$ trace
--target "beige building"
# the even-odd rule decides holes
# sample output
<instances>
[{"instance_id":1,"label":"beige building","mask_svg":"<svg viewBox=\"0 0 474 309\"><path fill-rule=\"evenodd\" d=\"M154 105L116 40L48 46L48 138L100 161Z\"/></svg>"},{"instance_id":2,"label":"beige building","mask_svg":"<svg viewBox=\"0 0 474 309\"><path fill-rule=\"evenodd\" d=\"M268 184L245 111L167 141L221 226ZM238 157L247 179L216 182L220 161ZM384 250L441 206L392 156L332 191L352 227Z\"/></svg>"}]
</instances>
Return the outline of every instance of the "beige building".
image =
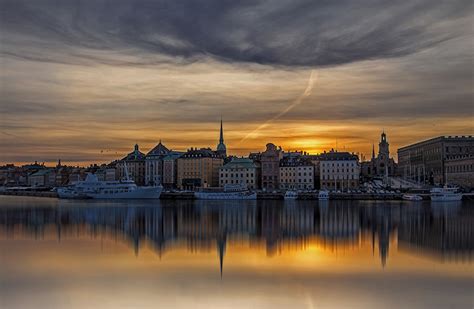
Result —
<instances>
[{"instance_id":1,"label":"beige building","mask_svg":"<svg viewBox=\"0 0 474 309\"><path fill-rule=\"evenodd\" d=\"M355 189L359 187L360 168L357 155L346 152L339 152L332 150L331 151L320 155L320 181L322 189L339 190Z\"/></svg>"},{"instance_id":2,"label":"beige building","mask_svg":"<svg viewBox=\"0 0 474 309\"><path fill-rule=\"evenodd\" d=\"M177 187L177 160L183 153L179 152L175 152L171 151L167 156L163 158L163 179L162 183L164 187L168 189L172 189Z\"/></svg>"},{"instance_id":3,"label":"beige building","mask_svg":"<svg viewBox=\"0 0 474 309\"><path fill-rule=\"evenodd\" d=\"M473 153L469 154L448 156L445 162L447 182L450 184L456 185L465 188L474 188L474 154Z\"/></svg>"},{"instance_id":4,"label":"beige building","mask_svg":"<svg viewBox=\"0 0 474 309\"><path fill-rule=\"evenodd\" d=\"M251 159L245 158L234 158L234 159L220 168L219 183L222 188L226 185L238 184L243 185L250 189L258 189L258 184L259 176L257 166Z\"/></svg>"},{"instance_id":5,"label":"beige building","mask_svg":"<svg viewBox=\"0 0 474 309\"><path fill-rule=\"evenodd\" d=\"M208 148L194 149L192 148L177 159L177 186L179 189L194 190L200 187L217 187L219 184L219 170L224 161L221 155Z\"/></svg>"},{"instance_id":6,"label":"beige building","mask_svg":"<svg viewBox=\"0 0 474 309\"><path fill-rule=\"evenodd\" d=\"M145 154L139 151L139 146L136 144L134 148L134 151L130 153L125 157L117 162L117 166L118 176L119 180L126 178L125 168L127 168L130 179L134 180L138 186L143 186L145 183Z\"/></svg>"},{"instance_id":7,"label":"beige building","mask_svg":"<svg viewBox=\"0 0 474 309\"><path fill-rule=\"evenodd\" d=\"M296 157L294 158L285 158L280 161L280 189L285 190L314 190L315 186L315 181L314 166L310 160L302 157Z\"/></svg>"}]
</instances>

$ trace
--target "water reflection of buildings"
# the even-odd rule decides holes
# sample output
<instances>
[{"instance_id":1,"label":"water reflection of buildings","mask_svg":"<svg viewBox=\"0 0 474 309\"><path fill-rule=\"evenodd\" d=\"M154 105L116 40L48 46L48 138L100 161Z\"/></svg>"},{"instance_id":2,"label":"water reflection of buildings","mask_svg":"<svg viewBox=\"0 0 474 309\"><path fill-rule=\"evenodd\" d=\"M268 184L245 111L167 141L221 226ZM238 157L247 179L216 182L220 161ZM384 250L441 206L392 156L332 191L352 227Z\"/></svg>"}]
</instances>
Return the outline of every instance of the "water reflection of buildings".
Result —
<instances>
[{"instance_id":1,"label":"water reflection of buildings","mask_svg":"<svg viewBox=\"0 0 474 309\"><path fill-rule=\"evenodd\" d=\"M470 258L474 245L474 212L466 205L458 205L440 210L424 204L419 206L396 203L365 204L346 201L332 202L328 205L312 202L284 203L280 201L217 202L189 201L163 202L159 205L152 206L132 204L113 204L96 207L81 201L52 207L42 207L0 208L0 231L9 238L21 234L41 237L47 228L55 227L59 239L64 235L88 234L94 237L107 234L117 239L127 240L138 254L143 241L150 243L159 256L176 247L186 246L191 252L216 250L220 259L221 275L227 242L249 243L251 247L264 243L269 256L285 250L303 250L310 241L318 241L322 248L353 248L370 241L373 247L377 246L382 265L388 260L390 240L397 237L399 249L420 253L433 253L444 258Z\"/></svg>"}]
</instances>

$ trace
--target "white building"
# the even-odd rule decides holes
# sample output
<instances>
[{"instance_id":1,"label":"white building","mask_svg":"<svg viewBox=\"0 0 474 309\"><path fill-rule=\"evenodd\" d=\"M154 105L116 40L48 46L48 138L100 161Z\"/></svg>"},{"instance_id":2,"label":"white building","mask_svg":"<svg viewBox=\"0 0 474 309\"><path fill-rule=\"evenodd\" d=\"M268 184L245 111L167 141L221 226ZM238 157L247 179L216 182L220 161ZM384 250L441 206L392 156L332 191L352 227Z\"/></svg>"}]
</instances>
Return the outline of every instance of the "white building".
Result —
<instances>
[{"instance_id":1,"label":"white building","mask_svg":"<svg viewBox=\"0 0 474 309\"><path fill-rule=\"evenodd\" d=\"M338 152L333 150L329 152L321 154L320 159L320 183L322 189L339 190L344 191L348 189L355 189L359 187L360 167L358 159L358 156L347 152Z\"/></svg>"},{"instance_id":2,"label":"white building","mask_svg":"<svg viewBox=\"0 0 474 309\"><path fill-rule=\"evenodd\" d=\"M163 158L167 156L170 152L170 150L162 144L161 141L151 150L147 153L145 160L145 185L157 185L162 184L163 180Z\"/></svg>"},{"instance_id":3,"label":"white building","mask_svg":"<svg viewBox=\"0 0 474 309\"><path fill-rule=\"evenodd\" d=\"M259 177L257 167L255 163L251 160L247 158L234 158L234 159L220 168L219 175L219 184L222 188L227 184L240 184L245 186L250 189L254 189L258 188L258 181Z\"/></svg>"},{"instance_id":4,"label":"white building","mask_svg":"<svg viewBox=\"0 0 474 309\"><path fill-rule=\"evenodd\" d=\"M315 180L314 167L310 160L299 157L293 158L289 157L281 160L280 163L280 189L285 190L314 190Z\"/></svg>"}]
</instances>

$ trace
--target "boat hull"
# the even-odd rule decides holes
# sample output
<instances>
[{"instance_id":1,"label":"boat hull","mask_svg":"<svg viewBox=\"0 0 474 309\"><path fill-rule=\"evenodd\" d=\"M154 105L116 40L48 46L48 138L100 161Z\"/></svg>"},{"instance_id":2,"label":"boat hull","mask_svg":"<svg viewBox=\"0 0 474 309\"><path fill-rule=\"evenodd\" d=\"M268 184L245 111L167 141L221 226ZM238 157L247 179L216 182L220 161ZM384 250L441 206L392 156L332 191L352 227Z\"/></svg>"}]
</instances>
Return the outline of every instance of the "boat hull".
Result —
<instances>
[{"instance_id":1,"label":"boat hull","mask_svg":"<svg viewBox=\"0 0 474 309\"><path fill-rule=\"evenodd\" d=\"M112 193L88 193L87 196L93 199L159 199L162 191L162 187L138 187L137 189L130 192Z\"/></svg>"},{"instance_id":2,"label":"boat hull","mask_svg":"<svg viewBox=\"0 0 474 309\"><path fill-rule=\"evenodd\" d=\"M246 194L238 193L210 193L196 192L195 194L195 198L201 200L256 200L257 198L257 193Z\"/></svg>"},{"instance_id":3,"label":"boat hull","mask_svg":"<svg viewBox=\"0 0 474 309\"><path fill-rule=\"evenodd\" d=\"M456 193L458 194L442 195L431 195L431 200L437 202L455 201L459 201L462 200L462 194L460 193Z\"/></svg>"}]
</instances>

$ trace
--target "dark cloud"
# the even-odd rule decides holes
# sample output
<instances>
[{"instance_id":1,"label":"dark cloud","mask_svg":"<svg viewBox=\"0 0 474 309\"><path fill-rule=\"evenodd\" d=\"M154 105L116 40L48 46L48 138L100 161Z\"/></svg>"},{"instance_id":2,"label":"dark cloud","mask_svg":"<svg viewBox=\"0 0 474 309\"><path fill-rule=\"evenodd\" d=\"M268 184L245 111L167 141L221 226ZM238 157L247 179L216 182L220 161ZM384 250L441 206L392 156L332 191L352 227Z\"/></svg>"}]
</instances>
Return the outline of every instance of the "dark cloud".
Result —
<instances>
[{"instance_id":1,"label":"dark cloud","mask_svg":"<svg viewBox=\"0 0 474 309\"><path fill-rule=\"evenodd\" d=\"M115 64L136 64L160 61L156 56L164 55L185 61L193 61L202 57L210 57L227 62L245 62L274 65L293 66L328 66L366 60L407 55L460 35L455 21L472 13L472 2L468 0L435 1L429 0L407 1L372 0L322 1L309 0L235 1L220 0L204 1L177 1L173 0L153 1L96 0L92 1L68 0L2 0L0 23L3 55L41 61L84 63L97 61ZM121 62L105 55L96 55L90 51L108 51L121 54L134 54L137 58Z\"/></svg>"}]
</instances>

